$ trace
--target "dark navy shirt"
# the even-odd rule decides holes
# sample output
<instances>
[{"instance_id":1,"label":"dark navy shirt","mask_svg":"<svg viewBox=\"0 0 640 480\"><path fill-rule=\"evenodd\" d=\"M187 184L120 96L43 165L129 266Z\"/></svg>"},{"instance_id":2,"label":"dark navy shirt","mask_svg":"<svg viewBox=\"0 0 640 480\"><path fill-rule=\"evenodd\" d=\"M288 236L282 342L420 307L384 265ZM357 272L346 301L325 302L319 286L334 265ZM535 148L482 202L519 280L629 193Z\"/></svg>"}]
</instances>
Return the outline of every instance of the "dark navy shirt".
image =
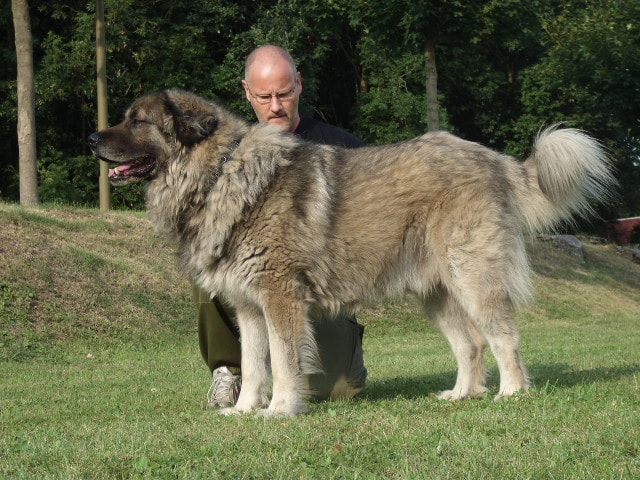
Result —
<instances>
[{"instance_id":1,"label":"dark navy shirt","mask_svg":"<svg viewBox=\"0 0 640 480\"><path fill-rule=\"evenodd\" d=\"M338 127L317 120L310 117L302 116L300 122L294 133L304 139L318 143L328 145L352 148L362 147L366 144L353 135Z\"/></svg>"}]
</instances>

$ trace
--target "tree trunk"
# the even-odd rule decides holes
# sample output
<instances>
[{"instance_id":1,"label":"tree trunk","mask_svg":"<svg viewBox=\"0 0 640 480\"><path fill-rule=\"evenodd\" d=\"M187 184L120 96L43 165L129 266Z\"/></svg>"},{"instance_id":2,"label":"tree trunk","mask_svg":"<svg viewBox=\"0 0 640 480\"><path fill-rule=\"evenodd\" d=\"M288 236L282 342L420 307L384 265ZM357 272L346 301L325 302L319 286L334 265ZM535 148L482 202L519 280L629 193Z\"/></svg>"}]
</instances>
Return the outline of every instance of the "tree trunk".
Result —
<instances>
[{"instance_id":1,"label":"tree trunk","mask_svg":"<svg viewBox=\"0 0 640 480\"><path fill-rule=\"evenodd\" d=\"M17 81L18 119L17 126L19 157L19 177L20 203L26 205L35 205L39 203L37 176L37 162L35 116L35 99L32 38L27 0L12 0L12 12L14 25L17 62Z\"/></svg>"},{"instance_id":2,"label":"tree trunk","mask_svg":"<svg viewBox=\"0 0 640 480\"><path fill-rule=\"evenodd\" d=\"M431 39L426 41L424 53L426 76L427 115L428 131L440 130L438 101L437 92L437 72L435 54L435 40Z\"/></svg>"}]
</instances>

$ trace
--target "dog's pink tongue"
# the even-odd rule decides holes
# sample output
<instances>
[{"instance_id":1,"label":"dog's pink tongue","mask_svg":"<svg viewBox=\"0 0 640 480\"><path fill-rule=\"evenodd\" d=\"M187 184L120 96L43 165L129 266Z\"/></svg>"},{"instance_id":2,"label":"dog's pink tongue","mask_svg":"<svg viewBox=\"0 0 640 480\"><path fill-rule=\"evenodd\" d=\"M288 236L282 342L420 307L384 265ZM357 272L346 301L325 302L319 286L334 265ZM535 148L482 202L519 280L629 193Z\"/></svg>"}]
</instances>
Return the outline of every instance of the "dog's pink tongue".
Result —
<instances>
[{"instance_id":1,"label":"dog's pink tongue","mask_svg":"<svg viewBox=\"0 0 640 480\"><path fill-rule=\"evenodd\" d=\"M108 177L110 178L118 175L127 170L132 166L128 164L122 164L112 169L109 169L108 173Z\"/></svg>"}]
</instances>

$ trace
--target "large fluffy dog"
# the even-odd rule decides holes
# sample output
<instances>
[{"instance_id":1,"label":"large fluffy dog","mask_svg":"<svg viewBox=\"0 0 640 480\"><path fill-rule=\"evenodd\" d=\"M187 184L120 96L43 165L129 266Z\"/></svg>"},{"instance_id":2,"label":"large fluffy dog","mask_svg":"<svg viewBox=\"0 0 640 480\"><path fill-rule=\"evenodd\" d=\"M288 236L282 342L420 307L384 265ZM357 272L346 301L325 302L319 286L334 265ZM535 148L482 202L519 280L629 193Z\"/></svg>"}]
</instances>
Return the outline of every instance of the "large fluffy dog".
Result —
<instances>
[{"instance_id":1,"label":"large fluffy dog","mask_svg":"<svg viewBox=\"0 0 640 480\"><path fill-rule=\"evenodd\" d=\"M296 415L305 411L306 375L315 368L312 313L332 315L341 310L355 310L361 303L410 291L422 300L426 314L445 334L458 361L456 386L440 394L440 398L454 400L486 393L483 353L488 343L495 357L500 371L499 397L528 389L529 381L518 351L519 337L510 312L529 298L531 289L524 237L589 210L588 201L603 198L613 182L607 158L595 140L575 129L549 129L540 134L530 157L523 163L442 131L397 144L351 150L312 144L264 125L250 125L218 105L186 92L170 90L143 96L126 111L124 122L90 136L91 148L97 157L118 164L108 175L115 186L148 178L147 205L153 223L176 241L181 265L188 276L212 295L220 296L235 307L241 335L243 387L236 406L227 412L250 411L267 405L270 362L273 378L273 394L265 415Z\"/></svg>"}]
</instances>

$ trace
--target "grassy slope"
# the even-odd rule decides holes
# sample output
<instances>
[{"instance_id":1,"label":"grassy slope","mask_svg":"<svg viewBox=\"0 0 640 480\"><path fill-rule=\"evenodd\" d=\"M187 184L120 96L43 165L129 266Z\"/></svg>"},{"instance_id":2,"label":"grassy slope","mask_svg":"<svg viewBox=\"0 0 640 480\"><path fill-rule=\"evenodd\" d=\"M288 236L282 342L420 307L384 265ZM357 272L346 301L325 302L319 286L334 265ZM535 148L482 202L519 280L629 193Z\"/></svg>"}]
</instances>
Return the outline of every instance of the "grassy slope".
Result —
<instances>
[{"instance_id":1,"label":"grassy slope","mask_svg":"<svg viewBox=\"0 0 640 480\"><path fill-rule=\"evenodd\" d=\"M56 357L78 342L82 344L107 344L146 342L161 337L163 342L177 332L193 332L192 312L187 281L177 272L172 249L163 239L155 234L144 214L115 212L101 213L90 210L59 208L36 210L0 204L0 258L2 262L0 273L0 310L2 321L2 333L0 339L0 360L47 356Z\"/></svg>"},{"instance_id":2,"label":"grassy slope","mask_svg":"<svg viewBox=\"0 0 640 480\"><path fill-rule=\"evenodd\" d=\"M359 316L366 325L365 348L370 377L365 394L355 401L313 404L310 415L300 419L265 421L250 417L220 418L202 407L208 382L206 369L200 360L188 283L177 273L171 247L154 233L144 215L60 208L30 209L0 204L0 478L130 478L394 478L488 478L632 478L640 475L640 267L616 253L614 247L587 245L587 262L570 257L544 242L530 246L538 296L532 307L518 314L524 356L536 383L531 395L515 401L494 403L489 399L451 404L437 401L433 393L454 383L455 366L445 340L420 317L418 308L410 299L386 303ZM495 392L498 376L489 357L490 385Z\"/></svg>"}]
</instances>

